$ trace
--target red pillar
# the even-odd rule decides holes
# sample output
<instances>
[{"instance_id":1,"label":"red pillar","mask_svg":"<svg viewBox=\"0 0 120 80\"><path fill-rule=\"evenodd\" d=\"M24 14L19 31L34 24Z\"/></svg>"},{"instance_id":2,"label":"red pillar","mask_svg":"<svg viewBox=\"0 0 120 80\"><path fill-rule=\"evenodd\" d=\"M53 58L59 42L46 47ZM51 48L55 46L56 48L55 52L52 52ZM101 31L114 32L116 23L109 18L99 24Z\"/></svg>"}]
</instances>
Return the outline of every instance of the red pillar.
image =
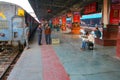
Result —
<instances>
[{"instance_id":1,"label":"red pillar","mask_svg":"<svg viewBox=\"0 0 120 80\"><path fill-rule=\"evenodd\" d=\"M63 31L66 31L66 16L64 16L66 15L62 16L62 26L61 27Z\"/></svg>"},{"instance_id":2,"label":"red pillar","mask_svg":"<svg viewBox=\"0 0 120 80\"><path fill-rule=\"evenodd\" d=\"M74 12L73 15L73 21L71 31L72 34L80 34L80 13L78 12Z\"/></svg>"},{"instance_id":3,"label":"red pillar","mask_svg":"<svg viewBox=\"0 0 120 80\"><path fill-rule=\"evenodd\" d=\"M118 33L117 42L116 53L116 57L119 57L120 59L120 24L119 26Z\"/></svg>"},{"instance_id":4,"label":"red pillar","mask_svg":"<svg viewBox=\"0 0 120 80\"><path fill-rule=\"evenodd\" d=\"M117 41L118 29L118 24L119 18L118 13L119 15L118 9L120 9L118 5L116 4L112 4L114 3L110 2L110 0L103 0L103 6L102 15L103 13L102 20L103 25L104 23L103 28L103 39L96 39L95 43L96 42L98 44L105 46L116 46Z\"/></svg>"}]
</instances>

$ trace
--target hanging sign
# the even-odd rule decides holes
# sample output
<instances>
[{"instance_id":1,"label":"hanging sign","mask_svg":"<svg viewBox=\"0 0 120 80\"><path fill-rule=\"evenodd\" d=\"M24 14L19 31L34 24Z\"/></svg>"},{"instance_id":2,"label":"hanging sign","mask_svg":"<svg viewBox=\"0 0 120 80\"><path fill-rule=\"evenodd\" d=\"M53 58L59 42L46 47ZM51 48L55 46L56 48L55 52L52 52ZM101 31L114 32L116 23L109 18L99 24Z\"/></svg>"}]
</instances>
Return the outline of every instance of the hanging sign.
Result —
<instances>
[{"instance_id":1,"label":"hanging sign","mask_svg":"<svg viewBox=\"0 0 120 80\"><path fill-rule=\"evenodd\" d=\"M62 16L62 24L66 24L66 16Z\"/></svg>"},{"instance_id":2,"label":"hanging sign","mask_svg":"<svg viewBox=\"0 0 120 80\"><path fill-rule=\"evenodd\" d=\"M80 23L80 16L79 12L74 12L73 21L73 22L77 22Z\"/></svg>"},{"instance_id":3,"label":"hanging sign","mask_svg":"<svg viewBox=\"0 0 120 80\"><path fill-rule=\"evenodd\" d=\"M113 4L111 5L110 18L110 24L118 24L119 23L120 15L120 5Z\"/></svg>"},{"instance_id":4,"label":"hanging sign","mask_svg":"<svg viewBox=\"0 0 120 80\"><path fill-rule=\"evenodd\" d=\"M85 8L84 14L95 13L97 10L97 3L95 2L92 3L84 7L84 10Z\"/></svg>"},{"instance_id":5,"label":"hanging sign","mask_svg":"<svg viewBox=\"0 0 120 80\"><path fill-rule=\"evenodd\" d=\"M112 3L120 3L120 0L112 0Z\"/></svg>"}]
</instances>

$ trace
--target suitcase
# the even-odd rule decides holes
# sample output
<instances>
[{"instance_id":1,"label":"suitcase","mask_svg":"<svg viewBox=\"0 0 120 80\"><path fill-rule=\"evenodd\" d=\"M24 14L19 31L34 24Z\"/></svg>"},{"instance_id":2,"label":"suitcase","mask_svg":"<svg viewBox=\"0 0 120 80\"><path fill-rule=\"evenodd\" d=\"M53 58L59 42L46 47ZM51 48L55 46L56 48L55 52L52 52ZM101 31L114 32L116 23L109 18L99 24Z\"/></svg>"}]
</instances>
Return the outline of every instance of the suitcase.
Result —
<instances>
[{"instance_id":1,"label":"suitcase","mask_svg":"<svg viewBox=\"0 0 120 80\"><path fill-rule=\"evenodd\" d=\"M86 43L88 44L88 50L93 50L94 46L95 45L91 42Z\"/></svg>"}]
</instances>

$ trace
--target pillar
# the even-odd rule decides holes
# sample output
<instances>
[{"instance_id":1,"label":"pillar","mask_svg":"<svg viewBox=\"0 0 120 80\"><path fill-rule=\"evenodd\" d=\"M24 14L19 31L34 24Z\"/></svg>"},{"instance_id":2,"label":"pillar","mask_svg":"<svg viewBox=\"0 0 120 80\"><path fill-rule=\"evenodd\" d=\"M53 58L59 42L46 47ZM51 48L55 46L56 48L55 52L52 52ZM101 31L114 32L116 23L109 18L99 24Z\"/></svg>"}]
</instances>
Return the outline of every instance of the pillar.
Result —
<instances>
[{"instance_id":1,"label":"pillar","mask_svg":"<svg viewBox=\"0 0 120 80\"><path fill-rule=\"evenodd\" d=\"M116 53L116 57L119 58L120 58L120 25L119 23L118 34L117 40Z\"/></svg>"},{"instance_id":2,"label":"pillar","mask_svg":"<svg viewBox=\"0 0 120 80\"><path fill-rule=\"evenodd\" d=\"M116 57L120 59L120 4L117 8L119 9L118 12L119 10L119 15L118 19L119 17L118 22L119 22L118 27L118 31L117 40L116 53ZM120 1L118 2L119 4L120 2Z\"/></svg>"},{"instance_id":3,"label":"pillar","mask_svg":"<svg viewBox=\"0 0 120 80\"><path fill-rule=\"evenodd\" d=\"M106 28L106 24L107 25L109 21L108 22L109 16L109 0L103 0L103 8L102 17L104 25L103 27Z\"/></svg>"},{"instance_id":4,"label":"pillar","mask_svg":"<svg viewBox=\"0 0 120 80\"><path fill-rule=\"evenodd\" d=\"M112 4L111 2L110 4L110 0L103 0L103 9L102 13L103 17L102 15L103 30L102 29L103 33L103 38L101 39L96 39L96 43L97 43L104 46L116 46L117 37L118 31L118 24L115 24L111 23L111 19L114 19L112 18L111 17L112 12L113 13L111 8ZM115 20L116 19L112 20L115 21Z\"/></svg>"},{"instance_id":5,"label":"pillar","mask_svg":"<svg viewBox=\"0 0 120 80\"><path fill-rule=\"evenodd\" d=\"M80 34L80 12L74 12L73 15L73 21L71 31L72 34Z\"/></svg>"},{"instance_id":6,"label":"pillar","mask_svg":"<svg viewBox=\"0 0 120 80\"><path fill-rule=\"evenodd\" d=\"M62 31L66 31L66 15L65 15L63 16L62 17L62 26L61 27Z\"/></svg>"}]
</instances>

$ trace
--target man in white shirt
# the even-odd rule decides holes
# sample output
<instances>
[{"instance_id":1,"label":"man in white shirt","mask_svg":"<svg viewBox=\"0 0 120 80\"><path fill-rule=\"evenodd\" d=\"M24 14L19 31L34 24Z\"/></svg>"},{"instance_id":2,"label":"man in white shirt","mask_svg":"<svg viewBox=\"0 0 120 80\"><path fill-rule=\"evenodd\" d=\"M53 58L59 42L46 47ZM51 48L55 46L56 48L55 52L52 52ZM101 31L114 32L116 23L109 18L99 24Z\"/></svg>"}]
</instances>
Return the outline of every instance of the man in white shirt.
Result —
<instances>
[{"instance_id":1,"label":"man in white shirt","mask_svg":"<svg viewBox=\"0 0 120 80\"><path fill-rule=\"evenodd\" d=\"M24 34L25 38L26 46L27 49L31 48L29 46L28 40L29 38L29 27L27 22L26 24Z\"/></svg>"}]
</instances>

